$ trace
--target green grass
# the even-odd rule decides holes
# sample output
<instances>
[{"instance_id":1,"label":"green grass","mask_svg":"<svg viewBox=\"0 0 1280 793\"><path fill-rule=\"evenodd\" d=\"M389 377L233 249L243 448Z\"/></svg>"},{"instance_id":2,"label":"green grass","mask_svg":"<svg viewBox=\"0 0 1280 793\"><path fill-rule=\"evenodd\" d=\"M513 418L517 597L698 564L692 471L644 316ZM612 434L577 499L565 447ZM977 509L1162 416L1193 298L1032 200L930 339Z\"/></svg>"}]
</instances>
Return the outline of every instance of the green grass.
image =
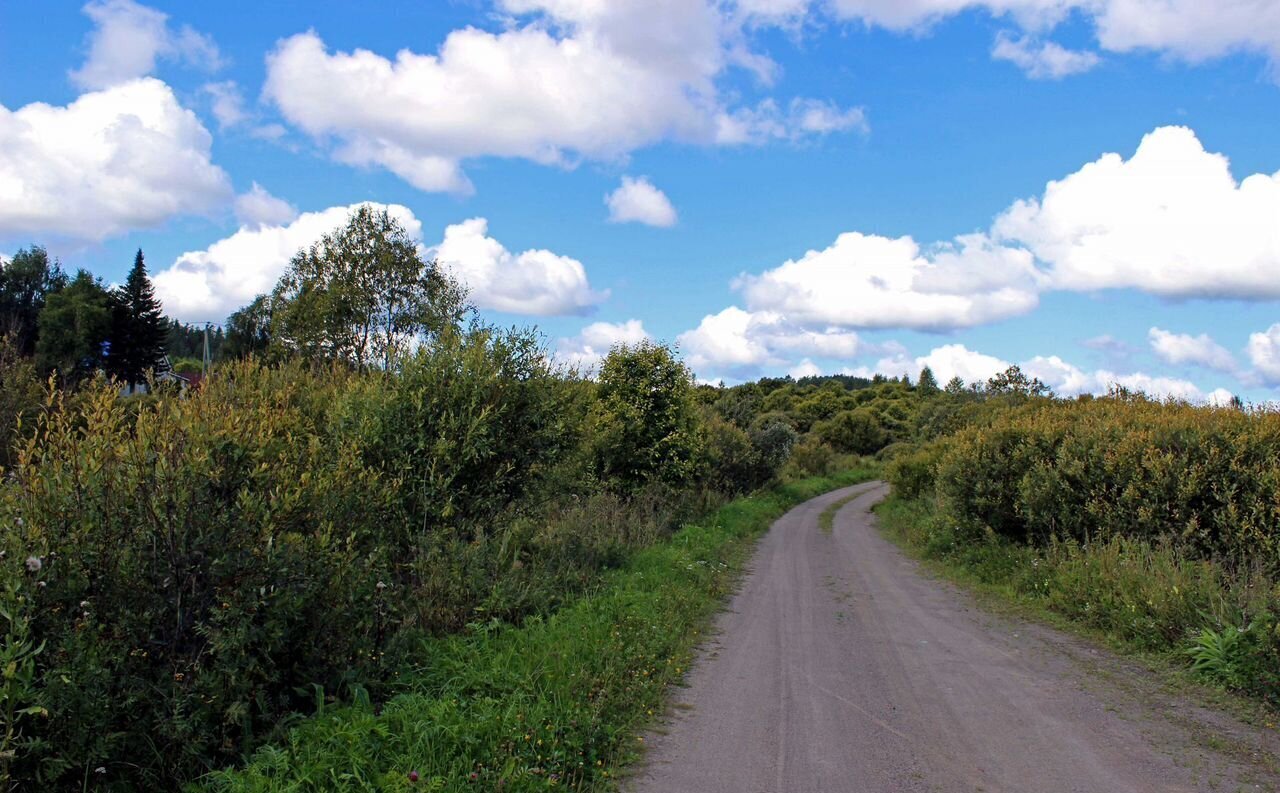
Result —
<instances>
[{"instance_id":1,"label":"green grass","mask_svg":"<svg viewBox=\"0 0 1280 793\"><path fill-rule=\"evenodd\" d=\"M992 536L982 537L961 531L926 499L909 500L891 497L876 508L888 537L948 578L968 586L991 601L1103 641L1120 650L1141 656L1163 669L1186 671L1194 662L1201 681L1222 686L1274 705L1280 705L1280 629L1275 618L1280 609L1280 586L1261 568L1193 558L1171 546L1118 537L1085 545L1061 541L1037 548Z\"/></svg>"},{"instance_id":2,"label":"green grass","mask_svg":"<svg viewBox=\"0 0 1280 793\"><path fill-rule=\"evenodd\" d=\"M380 707L365 702L326 710L299 723L280 744L259 749L244 768L209 775L194 790L243 793L280 793L300 791L530 791L556 787L581 791L610 790L621 768L636 758L643 746L637 731L663 707L668 687L683 677L703 629L731 589L758 536L790 507L833 489L874 478L876 470L863 468L842 474L784 484L726 505L708 520L682 528L670 540L636 554L624 567L607 575L600 588L545 619L530 620L518 628L496 623L475 625L465 634L425 642L417 668L405 672L405 691Z\"/></svg>"}]
</instances>

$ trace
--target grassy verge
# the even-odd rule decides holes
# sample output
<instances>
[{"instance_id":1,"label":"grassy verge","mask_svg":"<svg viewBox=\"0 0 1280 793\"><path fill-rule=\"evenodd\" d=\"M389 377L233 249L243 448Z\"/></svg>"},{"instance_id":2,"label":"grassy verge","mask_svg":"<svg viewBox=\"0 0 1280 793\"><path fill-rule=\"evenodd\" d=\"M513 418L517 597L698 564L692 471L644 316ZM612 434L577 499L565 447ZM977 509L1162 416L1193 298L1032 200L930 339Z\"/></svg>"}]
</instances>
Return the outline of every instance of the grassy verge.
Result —
<instances>
[{"instance_id":1,"label":"grassy verge","mask_svg":"<svg viewBox=\"0 0 1280 793\"><path fill-rule=\"evenodd\" d=\"M323 711L297 725L282 744L260 749L245 768L209 775L197 789L230 793L279 793L309 790L360 791L526 791L560 787L571 790L609 790L620 767L635 758L639 746L636 732L661 706L668 686L681 678L704 625L728 593L756 538L789 507L833 489L874 478L875 470L864 467L844 474L789 483L730 503L706 521L683 528L668 541L638 553L628 564L607 576L600 589L543 620L533 620L518 628L499 624L477 625L465 634L425 643L419 668L407 673L407 689L380 708L361 703Z\"/></svg>"},{"instance_id":2,"label":"grassy verge","mask_svg":"<svg viewBox=\"0 0 1280 793\"><path fill-rule=\"evenodd\" d=\"M1141 655L1167 669L1194 670L1198 679L1260 699L1272 706L1280 705L1280 628L1275 620L1280 602L1280 586L1259 568L1190 558L1167 546L1119 537L1086 545L1061 541L1037 548L995 537L975 538L960 531L925 498L909 500L891 497L876 508L888 536L914 555L931 563L944 576L1050 622L1104 640L1118 649Z\"/></svg>"}]
</instances>

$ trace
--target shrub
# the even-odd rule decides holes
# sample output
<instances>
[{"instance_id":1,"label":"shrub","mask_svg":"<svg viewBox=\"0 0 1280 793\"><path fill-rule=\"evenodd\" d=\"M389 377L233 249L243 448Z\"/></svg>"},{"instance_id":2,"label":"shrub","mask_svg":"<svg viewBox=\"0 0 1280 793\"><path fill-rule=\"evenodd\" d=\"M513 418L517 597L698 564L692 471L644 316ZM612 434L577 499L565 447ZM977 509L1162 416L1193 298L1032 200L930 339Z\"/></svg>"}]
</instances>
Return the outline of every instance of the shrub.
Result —
<instances>
[{"instance_id":1,"label":"shrub","mask_svg":"<svg viewBox=\"0 0 1280 793\"><path fill-rule=\"evenodd\" d=\"M752 429L749 434L753 446L759 458L762 481L776 477L789 458L799 439L798 433L788 424L783 421L774 421Z\"/></svg>"},{"instance_id":2,"label":"shrub","mask_svg":"<svg viewBox=\"0 0 1280 793\"><path fill-rule=\"evenodd\" d=\"M836 451L860 455L872 455L889 443L889 436L875 412L867 407L854 410L842 411L831 418L814 426L812 433Z\"/></svg>"},{"instance_id":3,"label":"shrub","mask_svg":"<svg viewBox=\"0 0 1280 793\"><path fill-rule=\"evenodd\" d=\"M696 472L700 455L692 375L667 346L646 341L633 345L618 345L610 352L601 366L597 396L592 412L593 451L596 469L601 479L622 490L634 490L654 480L670 483L689 482Z\"/></svg>"},{"instance_id":4,"label":"shrub","mask_svg":"<svg viewBox=\"0 0 1280 793\"><path fill-rule=\"evenodd\" d=\"M965 525L984 526L1006 536L1043 542L1054 536L1083 541L1113 535L1170 540L1196 554L1265 559L1272 567L1280 566L1280 534L1274 530L1280 511L1280 414L1204 408L1132 398L1057 402L1038 400L996 415L988 425L971 426L943 441L936 485L952 517Z\"/></svg>"},{"instance_id":5,"label":"shrub","mask_svg":"<svg viewBox=\"0 0 1280 793\"><path fill-rule=\"evenodd\" d=\"M12 481L0 488L0 525L7 526L0 557L10 616L4 654L33 669L30 691L5 692L14 706L2 726L24 730L11 770L14 783L54 790L78 785L97 768L106 769L100 781L146 789L169 789L248 750L271 735L283 718L326 696L368 690L376 695L394 684L414 635L455 630L475 619L478 609L515 621L585 586L638 536L650 540L659 529L633 529L647 519L664 528L683 502L668 492L661 495L667 514L643 493L614 539L575 546L565 536L537 537L539 519L559 520L536 494L544 477L573 461L585 411L578 383L555 378L531 335L481 329L446 337L405 363L401 375L238 363L225 368L194 393L126 399L105 382L57 399L19 450ZM40 559L38 583L19 562ZM31 716L33 706L48 709L48 718Z\"/></svg>"},{"instance_id":6,"label":"shrub","mask_svg":"<svg viewBox=\"0 0 1280 793\"><path fill-rule=\"evenodd\" d=\"M815 437L809 436L793 447L790 459L786 467L789 473L794 477L815 476L825 476L834 466L837 456L832 448Z\"/></svg>"},{"instance_id":7,"label":"shrub","mask_svg":"<svg viewBox=\"0 0 1280 793\"><path fill-rule=\"evenodd\" d=\"M934 444L910 451L903 450L891 458L886 470L886 477L897 495L905 499L913 499L932 492L935 484L936 469L940 455L940 448Z\"/></svg>"}]
</instances>

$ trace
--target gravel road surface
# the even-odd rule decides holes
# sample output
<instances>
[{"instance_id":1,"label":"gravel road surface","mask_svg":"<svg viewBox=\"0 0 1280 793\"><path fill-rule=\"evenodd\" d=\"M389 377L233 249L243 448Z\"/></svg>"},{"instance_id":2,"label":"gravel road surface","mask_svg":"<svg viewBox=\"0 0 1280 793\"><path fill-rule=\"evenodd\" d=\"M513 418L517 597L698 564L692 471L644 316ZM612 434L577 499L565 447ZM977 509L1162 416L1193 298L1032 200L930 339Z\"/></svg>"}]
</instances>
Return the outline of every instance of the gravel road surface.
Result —
<instances>
[{"instance_id":1,"label":"gravel road surface","mask_svg":"<svg viewBox=\"0 0 1280 793\"><path fill-rule=\"evenodd\" d=\"M787 513L761 541L751 570L673 703L668 719L646 737L648 756L624 787L630 793L892 793L907 792L1095 793L1280 790L1280 741L1274 728L1245 723L1201 703L1201 694L1177 690L1158 676L1083 640L978 607L970 596L930 576L879 534L869 509L887 493L884 484L873 483L826 494ZM857 497L840 510L831 533L820 530L817 518L826 507L855 493Z\"/></svg>"}]
</instances>

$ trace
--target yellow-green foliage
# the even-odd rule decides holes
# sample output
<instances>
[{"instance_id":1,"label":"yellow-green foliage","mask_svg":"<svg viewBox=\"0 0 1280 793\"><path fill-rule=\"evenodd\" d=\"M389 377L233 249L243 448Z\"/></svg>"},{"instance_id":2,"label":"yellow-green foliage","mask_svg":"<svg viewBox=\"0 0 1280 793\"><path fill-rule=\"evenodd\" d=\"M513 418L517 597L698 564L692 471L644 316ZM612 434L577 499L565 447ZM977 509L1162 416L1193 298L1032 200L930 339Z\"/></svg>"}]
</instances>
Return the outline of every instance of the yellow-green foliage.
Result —
<instances>
[{"instance_id":1,"label":"yellow-green foliage","mask_svg":"<svg viewBox=\"0 0 1280 793\"><path fill-rule=\"evenodd\" d=\"M56 396L0 486L0 615L0 656L32 670L28 684L3 691L0 732L23 731L0 749L2 781L26 789L80 789L85 779L136 789L170 789L258 744L290 713L313 707L316 695L386 690L408 664L403 654L421 634L456 630L479 615L518 620L588 585L630 539L537 532L537 519L588 522L586 517L551 511L546 494L531 495L572 459L584 414L578 384L555 376L531 336L478 330L442 339L395 374L244 363L226 367L196 392L127 399L103 382L73 396ZM660 510L638 498L644 526L668 527ZM661 504L678 512L682 499L668 494ZM585 479L566 471L557 481Z\"/></svg>"},{"instance_id":2,"label":"yellow-green foliage","mask_svg":"<svg viewBox=\"0 0 1280 793\"><path fill-rule=\"evenodd\" d=\"M1006 536L1043 542L1053 537L1085 541L1114 536L1161 539L1203 555L1258 559L1275 568L1280 562L1280 414L1195 407L1132 397L1064 402L1037 400L997 414L988 424L973 426L943 440L931 469L948 515L969 529L987 528Z\"/></svg>"}]
</instances>

